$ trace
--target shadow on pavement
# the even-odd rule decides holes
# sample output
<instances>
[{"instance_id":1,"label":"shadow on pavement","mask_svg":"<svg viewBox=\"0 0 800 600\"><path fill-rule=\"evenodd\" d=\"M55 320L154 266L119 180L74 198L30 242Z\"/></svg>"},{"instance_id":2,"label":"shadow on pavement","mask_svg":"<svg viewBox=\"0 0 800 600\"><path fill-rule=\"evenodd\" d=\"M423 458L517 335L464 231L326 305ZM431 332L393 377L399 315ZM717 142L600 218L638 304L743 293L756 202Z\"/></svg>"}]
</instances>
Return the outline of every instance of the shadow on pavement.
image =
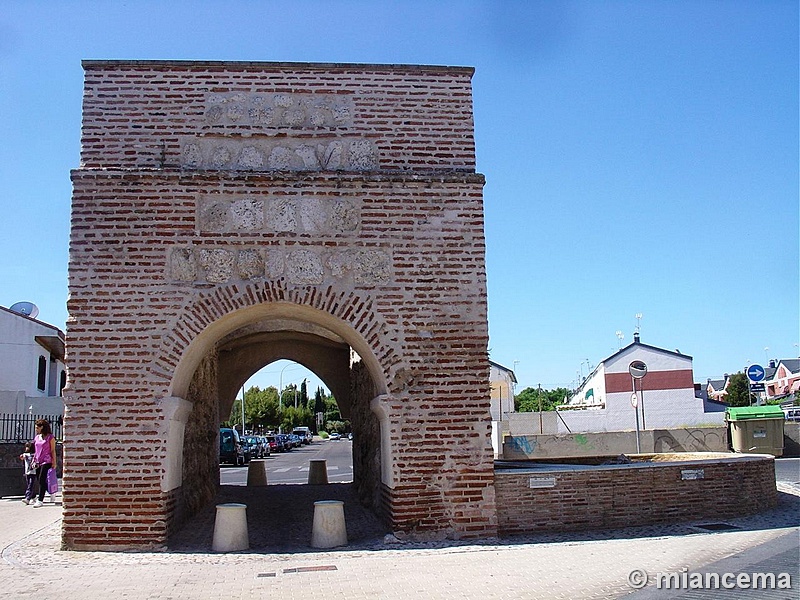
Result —
<instances>
[{"instance_id":1,"label":"shadow on pavement","mask_svg":"<svg viewBox=\"0 0 800 600\"><path fill-rule=\"evenodd\" d=\"M211 550L217 503L236 502L246 504L250 545L250 553L289 553L320 552L310 546L315 500L343 500L348 538L348 546L337 550L374 550L405 549L477 545L551 543L629 539L669 536L710 534L723 528L702 529L701 525L724 523L729 530L752 531L800 526L800 495L779 491L777 507L760 513L734 518L709 519L688 523L666 524L610 530L574 531L507 536L500 539L478 540L448 540L386 544L383 537L391 531L376 515L359 503L352 483L341 484L334 483L326 485L270 485L263 487L221 485L215 502L188 521L173 535L168 545L169 551L184 553L205 553Z\"/></svg>"},{"instance_id":2,"label":"shadow on pavement","mask_svg":"<svg viewBox=\"0 0 800 600\"><path fill-rule=\"evenodd\" d=\"M757 513L738 517L720 518L710 518L699 521L660 524L608 530L597 530L515 535L502 538L502 543L509 544L552 543L608 540L615 539L634 539L654 537L707 534L717 531L755 531L796 527L800 526L800 495L778 491L777 507ZM727 527L700 527L704 525L720 525L722 523Z\"/></svg>"},{"instance_id":3,"label":"shadow on pavement","mask_svg":"<svg viewBox=\"0 0 800 600\"><path fill-rule=\"evenodd\" d=\"M224 485L220 486L216 501L185 523L171 538L167 548L174 552L209 552L211 548L217 504L233 502L246 504L250 553L283 553L320 552L310 546L315 500L340 500L344 502L345 519L348 538L348 549L365 548L383 544L383 536L390 531L369 509L363 507L358 501L353 484L331 483L327 485L270 485L259 487Z\"/></svg>"}]
</instances>

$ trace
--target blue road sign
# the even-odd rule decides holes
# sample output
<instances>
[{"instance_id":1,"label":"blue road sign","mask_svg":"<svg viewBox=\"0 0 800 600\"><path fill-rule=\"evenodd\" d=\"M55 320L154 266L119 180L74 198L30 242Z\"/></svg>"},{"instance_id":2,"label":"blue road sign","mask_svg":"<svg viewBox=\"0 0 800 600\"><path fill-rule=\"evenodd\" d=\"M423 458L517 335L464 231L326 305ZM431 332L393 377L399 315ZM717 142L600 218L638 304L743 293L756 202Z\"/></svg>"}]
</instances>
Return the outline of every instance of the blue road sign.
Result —
<instances>
[{"instance_id":1,"label":"blue road sign","mask_svg":"<svg viewBox=\"0 0 800 600\"><path fill-rule=\"evenodd\" d=\"M747 371L747 375L750 381L755 382L759 382L765 379L765 371L763 367L759 365L755 364L749 367Z\"/></svg>"}]
</instances>

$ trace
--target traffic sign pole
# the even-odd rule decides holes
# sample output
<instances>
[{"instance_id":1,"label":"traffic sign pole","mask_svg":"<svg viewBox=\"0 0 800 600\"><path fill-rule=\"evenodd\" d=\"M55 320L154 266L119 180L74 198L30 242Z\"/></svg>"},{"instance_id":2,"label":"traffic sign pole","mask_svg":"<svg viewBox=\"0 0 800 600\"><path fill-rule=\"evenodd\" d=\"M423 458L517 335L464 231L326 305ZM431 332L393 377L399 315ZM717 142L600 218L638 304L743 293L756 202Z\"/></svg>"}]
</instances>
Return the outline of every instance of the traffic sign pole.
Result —
<instances>
[{"instance_id":1,"label":"traffic sign pole","mask_svg":"<svg viewBox=\"0 0 800 600\"><path fill-rule=\"evenodd\" d=\"M752 396L754 391L764 392L765 391L763 382L761 383L765 378L766 373L764 368L760 365L756 364L752 364L747 368L748 396L750 404L752 406Z\"/></svg>"},{"instance_id":2,"label":"traffic sign pole","mask_svg":"<svg viewBox=\"0 0 800 600\"><path fill-rule=\"evenodd\" d=\"M640 446L640 436L639 413L638 405L641 404L642 418L642 427L645 428L645 421L643 393L643 384L640 382L640 394L638 398L636 396L636 380L641 381L647 373L648 369L646 364L640 360L633 360L630 364L628 369L632 379L632 388L633 392L632 401L636 415L636 431L637 453L641 453ZM635 397L637 401L634 405L633 401Z\"/></svg>"},{"instance_id":3,"label":"traffic sign pole","mask_svg":"<svg viewBox=\"0 0 800 600\"><path fill-rule=\"evenodd\" d=\"M755 383L763 381L765 378L766 373L764 368L760 365L756 364L752 364L747 370L747 374L748 380Z\"/></svg>"}]
</instances>

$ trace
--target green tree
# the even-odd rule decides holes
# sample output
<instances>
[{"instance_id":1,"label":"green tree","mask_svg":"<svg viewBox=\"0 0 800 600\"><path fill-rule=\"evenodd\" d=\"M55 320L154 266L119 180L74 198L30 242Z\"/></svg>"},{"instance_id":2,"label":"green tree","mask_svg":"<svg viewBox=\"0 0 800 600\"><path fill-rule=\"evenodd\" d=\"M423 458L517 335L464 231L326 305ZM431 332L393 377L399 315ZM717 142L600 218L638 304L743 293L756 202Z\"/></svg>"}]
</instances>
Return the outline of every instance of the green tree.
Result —
<instances>
[{"instance_id":1,"label":"green tree","mask_svg":"<svg viewBox=\"0 0 800 600\"><path fill-rule=\"evenodd\" d=\"M569 390L560 387L552 390L548 390L528 387L515 396L515 409L519 412L538 412L541 406L541 411L550 411L555 410L557 406L564 404L569 395Z\"/></svg>"},{"instance_id":2,"label":"green tree","mask_svg":"<svg viewBox=\"0 0 800 600\"><path fill-rule=\"evenodd\" d=\"M756 399L754 395L749 392L749 388L747 378L744 373L740 372L730 376L728 385L726 389L727 393L724 398L726 403L732 407L738 407L749 406L755 403Z\"/></svg>"},{"instance_id":3,"label":"green tree","mask_svg":"<svg viewBox=\"0 0 800 600\"><path fill-rule=\"evenodd\" d=\"M302 382L300 387L299 404L301 406L307 406L308 402L308 396L306 379L304 378Z\"/></svg>"},{"instance_id":4,"label":"green tree","mask_svg":"<svg viewBox=\"0 0 800 600\"><path fill-rule=\"evenodd\" d=\"M281 415L281 424L283 432L290 432L294 427L303 426L311 427L313 423L313 416L306 406L299 406L296 408L293 406L284 407L284 409Z\"/></svg>"},{"instance_id":5,"label":"green tree","mask_svg":"<svg viewBox=\"0 0 800 600\"><path fill-rule=\"evenodd\" d=\"M315 414L320 412L325 413L325 401L324 399L326 395L321 387L318 387L315 393L313 404L312 410Z\"/></svg>"},{"instance_id":6,"label":"green tree","mask_svg":"<svg viewBox=\"0 0 800 600\"><path fill-rule=\"evenodd\" d=\"M318 386L313 398L309 398L307 402L307 406L312 416L313 423L309 426L314 433L318 433L317 420L317 414L322 412L324 420L325 406L325 401L324 399L326 395L322 388Z\"/></svg>"},{"instance_id":7,"label":"green tree","mask_svg":"<svg viewBox=\"0 0 800 600\"><path fill-rule=\"evenodd\" d=\"M334 397L330 396L325 396L324 399L325 410L324 413L324 420L326 423L330 421L340 421L342 420L338 405Z\"/></svg>"},{"instance_id":8,"label":"green tree","mask_svg":"<svg viewBox=\"0 0 800 600\"><path fill-rule=\"evenodd\" d=\"M294 406L295 402L296 393L297 387L295 384L286 385L281 393L281 403L284 408L290 406Z\"/></svg>"},{"instance_id":9,"label":"green tree","mask_svg":"<svg viewBox=\"0 0 800 600\"><path fill-rule=\"evenodd\" d=\"M256 387L250 390L256 392L249 395L245 393L245 406L247 415L252 415L252 421L257 428L262 431L276 428L279 421L278 400L277 390L273 385L264 390L260 390Z\"/></svg>"},{"instance_id":10,"label":"green tree","mask_svg":"<svg viewBox=\"0 0 800 600\"><path fill-rule=\"evenodd\" d=\"M347 432L350 428L350 422L346 420L345 421L337 420L333 420L326 423L326 430L330 433L334 433L332 432L343 434Z\"/></svg>"},{"instance_id":11,"label":"green tree","mask_svg":"<svg viewBox=\"0 0 800 600\"><path fill-rule=\"evenodd\" d=\"M262 391L258 386L254 386L245 391L245 413L246 429L259 431L276 428L280 420L278 412L278 399L276 387L271 386ZM229 419L222 424L229 426L241 426L241 398L237 397L233 404Z\"/></svg>"}]
</instances>

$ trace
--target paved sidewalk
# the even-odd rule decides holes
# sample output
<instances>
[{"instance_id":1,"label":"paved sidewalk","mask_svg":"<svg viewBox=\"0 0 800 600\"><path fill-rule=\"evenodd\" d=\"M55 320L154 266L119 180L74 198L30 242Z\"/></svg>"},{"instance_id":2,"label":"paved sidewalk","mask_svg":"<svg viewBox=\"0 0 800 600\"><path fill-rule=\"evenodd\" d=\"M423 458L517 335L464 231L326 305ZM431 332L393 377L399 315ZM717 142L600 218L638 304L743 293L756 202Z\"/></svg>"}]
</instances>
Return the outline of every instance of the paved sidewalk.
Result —
<instances>
[{"instance_id":1,"label":"paved sidewalk","mask_svg":"<svg viewBox=\"0 0 800 600\"><path fill-rule=\"evenodd\" d=\"M273 522L291 535L279 549L262 532L271 512L247 509L253 549L249 552L225 554L210 553L210 518L204 513L183 528L167 552L76 552L60 550L60 505L32 509L16 499L0 499L0 598L64 598L130 600L228 599L273 597L289 600L313 597L360 599L457 598L481 599L590 598L647 597L648 587L637 593L627 583L631 570L642 569L650 575L687 569L693 573L721 565L746 572L751 568L787 568L785 545L800 545L800 489L782 484L778 508L758 515L724 521L732 530L710 531L695 527L701 523L589 533L529 536L478 543L387 544L366 517L350 512L347 525L354 529L349 547L325 551L311 551L301 533L307 524ZM800 599L800 577L796 562L792 573L794 590L743 596ZM348 494L348 486L336 484L327 487L325 494ZM229 494L243 491L221 489L220 501L229 500ZM716 597L724 590L691 597Z\"/></svg>"}]
</instances>

